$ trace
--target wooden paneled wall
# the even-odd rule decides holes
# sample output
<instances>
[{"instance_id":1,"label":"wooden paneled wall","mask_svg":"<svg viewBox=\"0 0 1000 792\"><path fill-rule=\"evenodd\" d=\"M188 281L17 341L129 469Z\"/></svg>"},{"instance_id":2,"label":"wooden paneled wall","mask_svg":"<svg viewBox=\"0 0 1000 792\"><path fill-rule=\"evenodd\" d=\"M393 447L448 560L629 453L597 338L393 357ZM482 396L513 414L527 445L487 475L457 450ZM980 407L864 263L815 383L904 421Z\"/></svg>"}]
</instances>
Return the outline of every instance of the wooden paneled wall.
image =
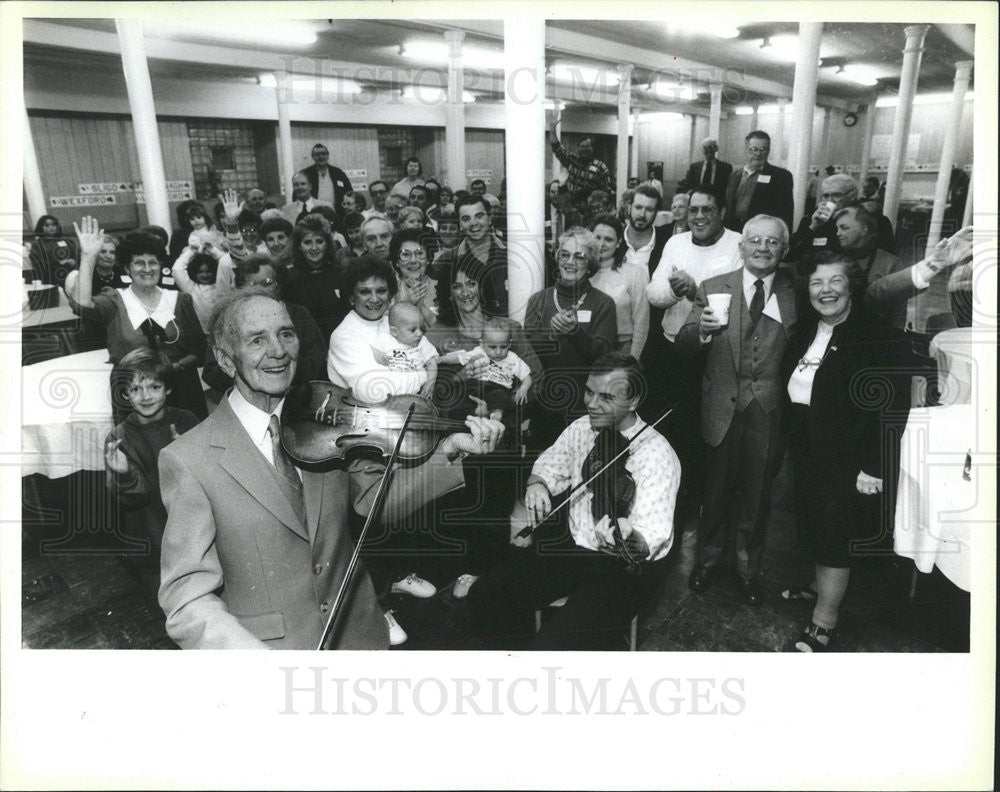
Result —
<instances>
[{"instance_id":1,"label":"wooden paneled wall","mask_svg":"<svg viewBox=\"0 0 1000 792\"><path fill-rule=\"evenodd\" d=\"M366 169L368 181L380 178L378 135L376 127L336 125L306 124L292 124L292 135L293 161L295 169L301 169L313 164L310 152L316 143L324 143L330 151L330 164L345 170Z\"/></svg>"},{"instance_id":2,"label":"wooden paneled wall","mask_svg":"<svg viewBox=\"0 0 1000 792\"><path fill-rule=\"evenodd\" d=\"M140 182L141 175L131 118L116 116L92 116L46 113L30 113L29 118L47 202L54 196L80 196L79 185L110 182ZM138 227L147 223L144 204L136 204L134 193L118 191L115 195L117 203L111 205L79 207L50 207L50 212L60 218L65 229L87 214L97 218L104 227L113 230ZM166 180L191 180L193 175L186 123L182 120L162 120L158 123Z\"/></svg>"}]
</instances>

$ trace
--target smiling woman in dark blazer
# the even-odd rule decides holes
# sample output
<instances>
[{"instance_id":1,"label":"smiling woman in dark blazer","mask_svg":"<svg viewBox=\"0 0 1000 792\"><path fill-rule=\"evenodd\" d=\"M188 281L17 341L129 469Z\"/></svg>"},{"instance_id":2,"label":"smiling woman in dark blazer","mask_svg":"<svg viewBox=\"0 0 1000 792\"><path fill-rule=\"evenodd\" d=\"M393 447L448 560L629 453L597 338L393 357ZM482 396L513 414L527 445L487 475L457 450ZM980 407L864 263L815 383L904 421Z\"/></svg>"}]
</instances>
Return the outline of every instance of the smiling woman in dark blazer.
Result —
<instances>
[{"instance_id":1,"label":"smiling woman in dark blazer","mask_svg":"<svg viewBox=\"0 0 1000 792\"><path fill-rule=\"evenodd\" d=\"M803 271L812 310L803 320L786 349L783 371L791 404L786 413L791 442L797 519L801 536L807 539L815 560L815 578L808 587L786 589L781 595L788 600L816 600L812 620L793 646L800 652L826 651L833 643L839 608L847 589L855 539L877 536L878 517L887 512L879 507L896 485L891 445L899 439L889 429L905 422L910 398L909 378L905 371L906 347L901 334L862 306L863 278L856 263L847 254L822 252L812 259Z\"/></svg>"}]
</instances>

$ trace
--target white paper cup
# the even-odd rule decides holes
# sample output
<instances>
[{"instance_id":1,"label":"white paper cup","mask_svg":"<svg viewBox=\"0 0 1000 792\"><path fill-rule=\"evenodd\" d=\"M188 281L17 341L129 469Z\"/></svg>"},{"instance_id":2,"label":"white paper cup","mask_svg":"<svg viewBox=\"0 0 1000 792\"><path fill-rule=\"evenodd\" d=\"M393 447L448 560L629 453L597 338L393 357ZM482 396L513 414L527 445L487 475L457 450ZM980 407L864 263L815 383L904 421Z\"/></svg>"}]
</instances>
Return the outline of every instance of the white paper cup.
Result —
<instances>
[{"instance_id":1,"label":"white paper cup","mask_svg":"<svg viewBox=\"0 0 1000 792\"><path fill-rule=\"evenodd\" d=\"M723 293L707 294L708 303L710 307L722 326L728 325L729 321L729 312L732 295Z\"/></svg>"}]
</instances>

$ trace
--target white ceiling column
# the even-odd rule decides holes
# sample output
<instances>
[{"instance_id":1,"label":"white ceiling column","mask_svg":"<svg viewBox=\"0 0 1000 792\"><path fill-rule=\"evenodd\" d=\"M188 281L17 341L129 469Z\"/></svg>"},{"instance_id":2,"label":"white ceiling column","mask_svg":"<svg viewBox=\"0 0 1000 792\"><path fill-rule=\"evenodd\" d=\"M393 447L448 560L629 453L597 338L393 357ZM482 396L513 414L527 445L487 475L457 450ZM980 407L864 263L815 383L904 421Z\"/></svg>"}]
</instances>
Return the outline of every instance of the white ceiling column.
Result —
<instances>
[{"instance_id":1,"label":"white ceiling column","mask_svg":"<svg viewBox=\"0 0 1000 792\"><path fill-rule=\"evenodd\" d=\"M121 58L127 89L145 197L148 223L161 226L169 231L173 226L170 216L162 154L151 85L143 39L142 22L137 19L116 19L115 23L121 47Z\"/></svg>"},{"instance_id":2,"label":"white ceiling column","mask_svg":"<svg viewBox=\"0 0 1000 792\"><path fill-rule=\"evenodd\" d=\"M640 127L639 120L639 111L632 114L632 141L631 158L630 177L638 177L639 169L639 131ZM620 199L620 194L617 199ZM617 208L617 201L615 205Z\"/></svg>"},{"instance_id":3,"label":"white ceiling column","mask_svg":"<svg viewBox=\"0 0 1000 792\"><path fill-rule=\"evenodd\" d=\"M719 83L714 83L710 85L710 93L711 101L709 121L709 131L708 136L714 139L718 140L720 131L721 111L721 101L723 86Z\"/></svg>"},{"instance_id":4,"label":"white ceiling column","mask_svg":"<svg viewBox=\"0 0 1000 792\"><path fill-rule=\"evenodd\" d=\"M863 185L869 171L872 140L874 134L876 110L880 87L876 86L870 93L865 114L860 165L859 184Z\"/></svg>"},{"instance_id":5,"label":"white ceiling column","mask_svg":"<svg viewBox=\"0 0 1000 792\"><path fill-rule=\"evenodd\" d=\"M528 298L544 286L545 107L545 21L523 15L504 19L505 105L507 124L506 150L508 289L509 317L523 322Z\"/></svg>"},{"instance_id":6,"label":"white ceiling column","mask_svg":"<svg viewBox=\"0 0 1000 792\"><path fill-rule=\"evenodd\" d=\"M788 161L788 168L793 176L793 192L794 200L793 229L803 212L809 178L810 153L818 74L819 50L823 27L823 23L799 23L798 52L794 80L792 102L792 121Z\"/></svg>"},{"instance_id":7,"label":"white ceiling column","mask_svg":"<svg viewBox=\"0 0 1000 792\"><path fill-rule=\"evenodd\" d=\"M831 164L829 159L832 111L830 107L824 108L820 142L820 149L817 155L817 160L821 175L825 175L824 169L827 165Z\"/></svg>"},{"instance_id":8,"label":"white ceiling column","mask_svg":"<svg viewBox=\"0 0 1000 792\"><path fill-rule=\"evenodd\" d=\"M448 46L448 89L445 134L446 150L447 183L453 190L464 189L466 185L465 129L464 78L462 51L465 33L457 30L448 30L443 34Z\"/></svg>"},{"instance_id":9,"label":"white ceiling column","mask_svg":"<svg viewBox=\"0 0 1000 792\"><path fill-rule=\"evenodd\" d=\"M290 100L290 86L291 78L285 70L274 71L275 85L275 95L278 117L278 148L281 191L287 203L292 201L292 194L291 186L294 173L294 161L288 104Z\"/></svg>"},{"instance_id":10,"label":"white ceiling column","mask_svg":"<svg viewBox=\"0 0 1000 792\"><path fill-rule=\"evenodd\" d=\"M772 145L774 157L774 163L787 168L787 155L785 149L785 128L787 99L784 97L778 97L777 101L778 111L778 117L775 136Z\"/></svg>"},{"instance_id":11,"label":"white ceiling column","mask_svg":"<svg viewBox=\"0 0 1000 792\"><path fill-rule=\"evenodd\" d=\"M23 108L23 186L28 205L29 214L32 226L36 225L40 218L47 213L44 191L35 145L26 108Z\"/></svg>"},{"instance_id":12,"label":"white ceiling column","mask_svg":"<svg viewBox=\"0 0 1000 792\"><path fill-rule=\"evenodd\" d=\"M968 90L973 61L961 61L956 64L952 101L949 118L945 121L945 135L942 148L931 218L926 249L930 251L942 236L942 227L950 181L961 123L965 95Z\"/></svg>"},{"instance_id":13,"label":"white ceiling column","mask_svg":"<svg viewBox=\"0 0 1000 792\"><path fill-rule=\"evenodd\" d=\"M883 213L895 227L897 215L914 99L916 93L924 39L930 25L913 25L905 28L906 43L903 52L903 64L889 157Z\"/></svg>"},{"instance_id":14,"label":"white ceiling column","mask_svg":"<svg viewBox=\"0 0 1000 792\"><path fill-rule=\"evenodd\" d=\"M616 177L616 193L612 198L612 205L617 206L618 200L626 188L629 172L628 168L629 162L628 150L629 132L629 120L631 101L631 81L633 66L625 64L618 64L619 77L617 122Z\"/></svg>"}]
</instances>

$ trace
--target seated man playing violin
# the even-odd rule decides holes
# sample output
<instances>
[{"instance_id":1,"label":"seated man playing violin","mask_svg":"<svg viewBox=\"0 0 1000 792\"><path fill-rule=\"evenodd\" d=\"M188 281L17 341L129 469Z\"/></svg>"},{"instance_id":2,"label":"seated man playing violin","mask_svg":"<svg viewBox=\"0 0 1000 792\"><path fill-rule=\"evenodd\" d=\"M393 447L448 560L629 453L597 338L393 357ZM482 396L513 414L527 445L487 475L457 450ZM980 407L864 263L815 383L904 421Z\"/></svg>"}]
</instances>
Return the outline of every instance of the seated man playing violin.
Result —
<instances>
[{"instance_id":1,"label":"seated man playing violin","mask_svg":"<svg viewBox=\"0 0 1000 792\"><path fill-rule=\"evenodd\" d=\"M230 293L216 306L210 328L220 368L234 380L234 386L207 419L164 449L159 458L161 489L168 516L162 547L160 599L169 636L183 648L238 649L316 649L354 548L348 529L348 508L367 514L385 464L360 460L318 473L296 468L280 440L282 411L296 368L300 344L285 306L257 286ZM463 485L462 459L466 453L492 451L502 433L502 425L481 417L466 420L472 433L457 433L444 438L424 465L395 471L381 518L388 522L406 515L430 499ZM326 647L373 650L389 646L387 625L367 573L359 566L352 575L343 606Z\"/></svg>"},{"instance_id":2,"label":"seated man playing violin","mask_svg":"<svg viewBox=\"0 0 1000 792\"><path fill-rule=\"evenodd\" d=\"M589 371L584 398L588 413L568 426L551 447L541 453L534 464L524 498L530 532L535 539L530 547L509 547L507 558L473 584L469 595L475 629L491 648L568 649L579 650L612 647L621 637L621 629L636 615L655 577L657 563L667 555L673 542L673 514L680 478L679 459L665 438L636 415L645 383L636 359L617 353L600 356ZM530 627L533 612L564 596L568 599L533 635ZM553 510L553 498L561 494L563 502Z\"/></svg>"}]
</instances>

